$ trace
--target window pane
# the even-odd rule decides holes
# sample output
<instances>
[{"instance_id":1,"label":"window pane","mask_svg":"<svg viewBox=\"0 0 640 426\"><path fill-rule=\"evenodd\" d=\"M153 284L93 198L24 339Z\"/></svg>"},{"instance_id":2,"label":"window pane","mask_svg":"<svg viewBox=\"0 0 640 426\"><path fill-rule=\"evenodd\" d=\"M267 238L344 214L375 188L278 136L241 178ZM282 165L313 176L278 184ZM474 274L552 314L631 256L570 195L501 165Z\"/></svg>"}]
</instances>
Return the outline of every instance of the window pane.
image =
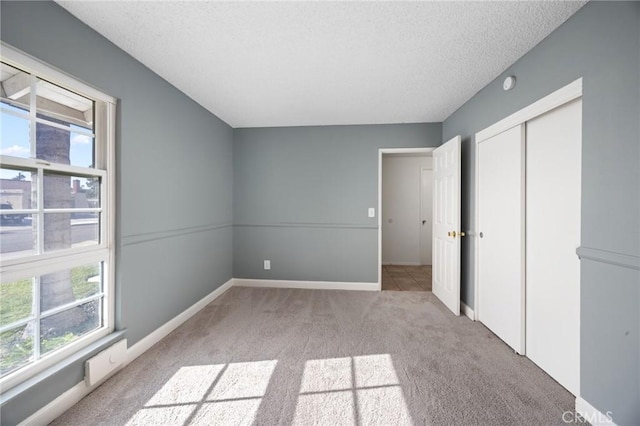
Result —
<instances>
[{"instance_id":1,"label":"window pane","mask_svg":"<svg viewBox=\"0 0 640 426\"><path fill-rule=\"evenodd\" d=\"M93 330L98 329L101 325L101 313L102 299L98 299L45 318L41 320L41 353L44 354L62 347Z\"/></svg>"},{"instance_id":2,"label":"window pane","mask_svg":"<svg viewBox=\"0 0 640 426\"><path fill-rule=\"evenodd\" d=\"M30 127L28 118L17 117L2 110L0 112L0 154L3 155L24 158L29 158L31 154L30 147ZM7 106L4 102L0 104L1 108L6 108Z\"/></svg>"},{"instance_id":3,"label":"window pane","mask_svg":"<svg viewBox=\"0 0 640 426\"><path fill-rule=\"evenodd\" d=\"M33 279L25 279L16 281L0 283L0 326L10 324L28 317L32 314L33 298Z\"/></svg>"},{"instance_id":4,"label":"window pane","mask_svg":"<svg viewBox=\"0 0 640 426\"><path fill-rule=\"evenodd\" d=\"M88 130L93 132L93 101L66 89L41 79L37 79L37 115L41 118L57 122L62 121Z\"/></svg>"},{"instance_id":5,"label":"window pane","mask_svg":"<svg viewBox=\"0 0 640 426\"><path fill-rule=\"evenodd\" d=\"M72 125L71 128L72 130L71 135L70 164L83 167L94 168L94 143L95 139L93 137L72 131L80 128Z\"/></svg>"},{"instance_id":6,"label":"window pane","mask_svg":"<svg viewBox=\"0 0 640 426\"><path fill-rule=\"evenodd\" d=\"M35 194L32 194L36 187L32 183L32 171L15 169L0 168L0 201L2 204L2 210L15 210L36 208L35 203Z\"/></svg>"},{"instance_id":7,"label":"window pane","mask_svg":"<svg viewBox=\"0 0 640 426\"><path fill-rule=\"evenodd\" d=\"M44 195L44 208L89 208L100 207L100 178L96 177L79 177L49 173L45 173L43 185Z\"/></svg>"},{"instance_id":8,"label":"window pane","mask_svg":"<svg viewBox=\"0 0 640 426\"><path fill-rule=\"evenodd\" d=\"M29 111L30 100L31 78L29 74L23 71L2 62L0 65L0 80L2 83L2 103L11 105L18 109Z\"/></svg>"},{"instance_id":9,"label":"window pane","mask_svg":"<svg viewBox=\"0 0 640 426\"><path fill-rule=\"evenodd\" d=\"M33 323L30 323L5 332L0 334L0 375L3 376L15 370L32 361L34 356L33 349Z\"/></svg>"},{"instance_id":10,"label":"window pane","mask_svg":"<svg viewBox=\"0 0 640 426\"><path fill-rule=\"evenodd\" d=\"M44 275L40 277L41 312L45 313L49 310L96 294L100 292L102 287L101 268L100 263L94 263Z\"/></svg>"},{"instance_id":11,"label":"window pane","mask_svg":"<svg viewBox=\"0 0 640 426\"><path fill-rule=\"evenodd\" d=\"M79 246L94 245L99 243L99 222L97 213L83 213L79 214L63 213L44 213L44 250L48 252L50 251L61 250Z\"/></svg>"},{"instance_id":12,"label":"window pane","mask_svg":"<svg viewBox=\"0 0 640 426\"><path fill-rule=\"evenodd\" d=\"M33 215L26 214L0 213L0 253L3 259L13 257L26 256L35 254L36 240L36 230L32 219ZM8 210L0 210L0 212L5 212Z\"/></svg>"},{"instance_id":13,"label":"window pane","mask_svg":"<svg viewBox=\"0 0 640 426\"><path fill-rule=\"evenodd\" d=\"M94 141L92 137L82 135L77 133L79 127L67 122L59 120L49 120L59 125L65 126L64 129L43 123L36 123L36 158L48 161L53 163L66 164L83 167L93 167L94 161Z\"/></svg>"}]
</instances>

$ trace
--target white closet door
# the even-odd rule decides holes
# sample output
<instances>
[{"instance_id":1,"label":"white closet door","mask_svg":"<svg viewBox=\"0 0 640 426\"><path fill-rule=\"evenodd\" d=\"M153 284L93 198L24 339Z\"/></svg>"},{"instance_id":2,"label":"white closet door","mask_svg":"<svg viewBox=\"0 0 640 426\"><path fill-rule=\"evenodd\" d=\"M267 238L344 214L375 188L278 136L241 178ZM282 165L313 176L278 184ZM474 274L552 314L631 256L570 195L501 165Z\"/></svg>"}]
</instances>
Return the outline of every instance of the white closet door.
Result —
<instances>
[{"instance_id":1,"label":"white closet door","mask_svg":"<svg viewBox=\"0 0 640 426\"><path fill-rule=\"evenodd\" d=\"M519 125L482 142L478 146L478 263L478 319L518 353L524 354L524 281L524 224L523 220L524 206L524 125Z\"/></svg>"},{"instance_id":2,"label":"white closet door","mask_svg":"<svg viewBox=\"0 0 640 426\"><path fill-rule=\"evenodd\" d=\"M526 230L526 338L527 356L575 395L579 395L580 377L580 265L575 249L580 245L581 167L581 125L582 105L581 100L576 100L529 121L526 130L527 181L526 212L527 223Z\"/></svg>"}]
</instances>

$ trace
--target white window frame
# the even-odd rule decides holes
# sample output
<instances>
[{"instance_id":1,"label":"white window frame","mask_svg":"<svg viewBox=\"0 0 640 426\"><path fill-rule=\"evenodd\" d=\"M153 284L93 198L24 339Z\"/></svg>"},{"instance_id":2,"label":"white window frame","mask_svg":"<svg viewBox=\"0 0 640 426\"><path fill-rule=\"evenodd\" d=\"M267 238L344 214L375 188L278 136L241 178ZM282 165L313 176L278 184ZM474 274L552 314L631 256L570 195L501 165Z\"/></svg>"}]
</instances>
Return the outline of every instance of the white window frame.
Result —
<instances>
[{"instance_id":1,"label":"white window frame","mask_svg":"<svg viewBox=\"0 0 640 426\"><path fill-rule=\"evenodd\" d=\"M116 99L37 59L1 42L0 55L3 62L31 74L32 89L35 89L36 76L94 101L94 126L95 138L94 151L95 161L94 168L88 175L87 168L68 165L55 164L33 158L20 158L0 155L0 165L15 168L21 167L39 171L37 209L16 209L15 213L35 214L44 212L42 185L44 172L53 171L75 176L99 176L101 180L100 192L101 206L97 209L74 209L74 211L100 211L100 240L98 244L77 247L45 253L0 260L0 274L4 283L92 263L103 262L103 292L73 303L78 304L103 297L102 326L66 345L0 378L0 388L7 390L62 361L81 349L113 332L115 324L114 288L115 284L115 170ZM31 90L32 96L30 119L32 124L41 120L35 117L35 90ZM33 312L28 321L39 321L41 312ZM69 209L46 209L48 213L65 212ZM32 143L35 138L35 126L31 125L31 138ZM32 299L40 298L37 285ZM42 238L42 232L38 232L38 239Z\"/></svg>"}]
</instances>

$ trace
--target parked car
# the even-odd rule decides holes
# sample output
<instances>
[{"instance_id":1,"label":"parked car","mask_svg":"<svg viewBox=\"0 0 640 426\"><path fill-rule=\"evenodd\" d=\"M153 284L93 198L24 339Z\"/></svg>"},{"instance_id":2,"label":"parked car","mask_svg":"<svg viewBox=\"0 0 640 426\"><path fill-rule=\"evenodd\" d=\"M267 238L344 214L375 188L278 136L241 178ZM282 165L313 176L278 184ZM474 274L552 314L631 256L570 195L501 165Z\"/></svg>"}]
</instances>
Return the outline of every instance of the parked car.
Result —
<instances>
[{"instance_id":1,"label":"parked car","mask_svg":"<svg viewBox=\"0 0 640 426\"><path fill-rule=\"evenodd\" d=\"M10 213L6 213L2 212L0 215L0 223L22 224L23 220L28 215L24 214ZM13 210L12 204L8 202L0 203L0 208L2 211L7 210Z\"/></svg>"}]
</instances>

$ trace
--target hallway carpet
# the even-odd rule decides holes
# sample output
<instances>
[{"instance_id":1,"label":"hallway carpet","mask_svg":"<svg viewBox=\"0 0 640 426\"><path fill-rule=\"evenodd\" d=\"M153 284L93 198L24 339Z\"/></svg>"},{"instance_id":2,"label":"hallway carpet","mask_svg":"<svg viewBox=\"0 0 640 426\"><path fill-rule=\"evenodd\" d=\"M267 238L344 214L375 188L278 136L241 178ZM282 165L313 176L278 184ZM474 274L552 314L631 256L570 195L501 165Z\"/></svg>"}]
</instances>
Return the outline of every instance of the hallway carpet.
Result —
<instances>
[{"instance_id":1,"label":"hallway carpet","mask_svg":"<svg viewBox=\"0 0 640 426\"><path fill-rule=\"evenodd\" d=\"M430 265L418 266L383 265L381 270L382 284L382 291L432 291L432 268Z\"/></svg>"},{"instance_id":2,"label":"hallway carpet","mask_svg":"<svg viewBox=\"0 0 640 426\"><path fill-rule=\"evenodd\" d=\"M574 397L527 359L516 354L481 324L452 314L429 292L365 292L248 288L235 287L228 291L56 420L54 425L252 425L396 425L562 425L563 412L573 413Z\"/></svg>"}]
</instances>

